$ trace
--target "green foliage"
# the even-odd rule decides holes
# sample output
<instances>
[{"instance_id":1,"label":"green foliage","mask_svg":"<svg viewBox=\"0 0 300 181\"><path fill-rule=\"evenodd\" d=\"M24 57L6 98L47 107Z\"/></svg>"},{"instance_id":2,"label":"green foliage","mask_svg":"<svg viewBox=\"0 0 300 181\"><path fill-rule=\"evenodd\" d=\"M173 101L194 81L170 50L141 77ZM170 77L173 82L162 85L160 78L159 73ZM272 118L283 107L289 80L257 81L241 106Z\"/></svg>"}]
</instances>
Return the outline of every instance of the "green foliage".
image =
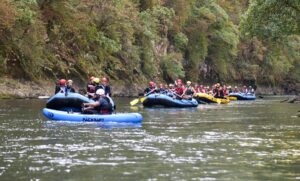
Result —
<instances>
[{"instance_id":1,"label":"green foliage","mask_svg":"<svg viewBox=\"0 0 300 181\"><path fill-rule=\"evenodd\" d=\"M172 53L167 55L163 57L162 56L161 67L163 71L163 78L164 76L165 80L172 81L172 82L177 79L180 78L184 77L184 73L185 74L181 61L182 63L182 55L177 53Z\"/></svg>"},{"instance_id":2,"label":"green foliage","mask_svg":"<svg viewBox=\"0 0 300 181\"><path fill-rule=\"evenodd\" d=\"M247 8L248 0L135 0L85 0L77 1L68 0L62 1L38 0L5 0L0 5L0 75L6 75L33 80L46 79L52 79L62 77L76 77L83 80L89 75L108 75L115 81L132 82L140 82L149 79L172 81L177 78L184 78L193 81L231 81L254 80L260 83L274 85L282 84L286 80L293 82L299 82L300 78L299 68L300 64L299 55L300 42L299 33L299 1L252 0L246 13L242 16L243 11Z\"/></svg>"},{"instance_id":3,"label":"green foliage","mask_svg":"<svg viewBox=\"0 0 300 181\"><path fill-rule=\"evenodd\" d=\"M176 47L181 50L184 50L188 44L188 39L186 35L183 33L181 32L179 33L174 36L174 43L175 47Z\"/></svg>"},{"instance_id":4,"label":"green foliage","mask_svg":"<svg viewBox=\"0 0 300 181\"><path fill-rule=\"evenodd\" d=\"M17 10L19 17L18 15L18 20L24 25L29 25L34 23L37 13L35 9L34 9L37 5L37 4L36 0L11 0L11 2L14 2L16 4Z\"/></svg>"},{"instance_id":5,"label":"green foliage","mask_svg":"<svg viewBox=\"0 0 300 181\"><path fill-rule=\"evenodd\" d=\"M252 36L256 36L264 39L271 38L277 39L288 35L295 34L300 34L300 1L294 0L281 1L269 0L252 0L245 16L241 23L241 27L242 33Z\"/></svg>"}]
</instances>

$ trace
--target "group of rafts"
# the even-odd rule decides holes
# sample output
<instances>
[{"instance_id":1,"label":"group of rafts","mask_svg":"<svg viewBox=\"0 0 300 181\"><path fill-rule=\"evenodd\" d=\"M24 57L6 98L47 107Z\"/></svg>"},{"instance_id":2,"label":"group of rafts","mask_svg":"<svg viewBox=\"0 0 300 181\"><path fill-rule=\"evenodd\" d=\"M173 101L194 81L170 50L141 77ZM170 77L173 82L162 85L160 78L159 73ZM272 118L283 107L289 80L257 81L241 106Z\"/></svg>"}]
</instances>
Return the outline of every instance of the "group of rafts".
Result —
<instances>
[{"instance_id":1,"label":"group of rafts","mask_svg":"<svg viewBox=\"0 0 300 181\"><path fill-rule=\"evenodd\" d=\"M243 90L239 91L236 87L233 91L230 86L228 89L225 86L223 87L218 84L214 85L212 89L201 89L202 86L200 86L200 89L192 87L190 81L188 81L186 86L180 84L176 84L176 86L172 85L167 87L160 86L158 89L153 82L149 83L150 87L145 90L145 96L139 99L135 99L129 103L133 106L140 102L146 107L177 107L181 108L188 107L196 107L200 104L211 104L215 103L220 104L227 104L231 101L238 100L255 100L256 98L254 90L249 90L253 88L251 87L248 89L244 86Z\"/></svg>"},{"instance_id":2,"label":"group of rafts","mask_svg":"<svg viewBox=\"0 0 300 181\"><path fill-rule=\"evenodd\" d=\"M100 122L107 123L105 122L124 123L141 123L143 118L141 114L137 113L116 113L103 115L99 114L81 114L82 103L91 103L95 101L77 93L60 93L62 92L56 94L47 101L46 108L43 109L43 115L52 120L60 121L83 122ZM229 93L227 97L221 98L217 98L210 94L204 93L194 93L192 98L188 98L188 99L180 97L175 93L170 95L170 92L161 92L156 88L148 93L147 93L141 98L135 99L129 103L133 106L140 102L142 103L144 107L164 107L169 108L176 107L174 108L196 107L200 104L209 104L213 103L220 104L228 104L232 100L255 100L256 98L255 94L245 93L239 92Z\"/></svg>"}]
</instances>

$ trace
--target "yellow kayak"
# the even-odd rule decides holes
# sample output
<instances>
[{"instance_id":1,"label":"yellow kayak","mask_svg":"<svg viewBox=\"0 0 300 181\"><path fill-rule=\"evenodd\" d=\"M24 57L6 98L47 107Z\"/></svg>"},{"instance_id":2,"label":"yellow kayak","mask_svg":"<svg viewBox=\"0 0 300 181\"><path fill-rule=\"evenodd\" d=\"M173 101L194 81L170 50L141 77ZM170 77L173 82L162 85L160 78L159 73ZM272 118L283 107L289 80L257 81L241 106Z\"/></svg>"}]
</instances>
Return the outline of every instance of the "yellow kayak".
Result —
<instances>
[{"instance_id":1,"label":"yellow kayak","mask_svg":"<svg viewBox=\"0 0 300 181\"><path fill-rule=\"evenodd\" d=\"M219 98L215 98L214 96L204 93L198 93L195 95L195 99L199 102L197 103L204 103L202 102L209 103L214 103L223 104L227 104L231 101L227 98L223 98L225 99Z\"/></svg>"}]
</instances>

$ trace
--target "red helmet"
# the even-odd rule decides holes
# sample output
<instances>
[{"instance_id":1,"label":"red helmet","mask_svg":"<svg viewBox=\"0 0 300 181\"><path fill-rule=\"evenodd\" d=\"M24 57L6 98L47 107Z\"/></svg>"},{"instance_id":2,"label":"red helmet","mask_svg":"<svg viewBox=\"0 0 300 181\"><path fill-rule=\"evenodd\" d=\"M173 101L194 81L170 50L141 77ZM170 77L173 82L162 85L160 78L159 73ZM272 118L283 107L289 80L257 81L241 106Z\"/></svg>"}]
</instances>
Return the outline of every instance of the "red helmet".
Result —
<instances>
[{"instance_id":1,"label":"red helmet","mask_svg":"<svg viewBox=\"0 0 300 181\"><path fill-rule=\"evenodd\" d=\"M66 84L66 80L64 79L60 79L59 82L60 85L63 86Z\"/></svg>"},{"instance_id":2,"label":"red helmet","mask_svg":"<svg viewBox=\"0 0 300 181\"><path fill-rule=\"evenodd\" d=\"M150 83L149 81L149 86L153 87L154 85L155 87L155 83L151 81Z\"/></svg>"},{"instance_id":3,"label":"red helmet","mask_svg":"<svg viewBox=\"0 0 300 181\"><path fill-rule=\"evenodd\" d=\"M177 82L178 85L182 85L182 80L180 79L178 79Z\"/></svg>"}]
</instances>

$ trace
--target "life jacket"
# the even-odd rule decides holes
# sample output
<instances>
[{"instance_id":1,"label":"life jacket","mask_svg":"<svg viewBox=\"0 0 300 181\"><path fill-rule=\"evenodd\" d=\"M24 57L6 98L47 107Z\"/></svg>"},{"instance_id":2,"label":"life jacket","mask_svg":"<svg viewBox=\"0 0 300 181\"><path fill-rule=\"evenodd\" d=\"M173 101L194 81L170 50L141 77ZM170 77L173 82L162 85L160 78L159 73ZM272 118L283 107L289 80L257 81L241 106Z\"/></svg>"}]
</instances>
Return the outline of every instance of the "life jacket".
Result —
<instances>
[{"instance_id":1,"label":"life jacket","mask_svg":"<svg viewBox=\"0 0 300 181\"><path fill-rule=\"evenodd\" d=\"M90 93L95 93L96 92L95 85L91 84L88 84L87 87L87 92Z\"/></svg>"},{"instance_id":2,"label":"life jacket","mask_svg":"<svg viewBox=\"0 0 300 181\"><path fill-rule=\"evenodd\" d=\"M96 85L95 87L95 91L99 90L97 89L101 89L105 90L105 87L104 86L100 84L101 85ZM106 96L106 93L105 94Z\"/></svg>"},{"instance_id":3,"label":"life jacket","mask_svg":"<svg viewBox=\"0 0 300 181\"><path fill-rule=\"evenodd\" d=\"M193 91L191 86L190 86L186 88L186 90L185 94L188 95L193 95L194 93L194 91Z\"/></svg>"},{"instance_id":4,"label":"life jacket","mask_svg":"<svg viewBox=\"0 0 300 181\"><path fill-rule=\"evenodd\" d=\"M229 95L227 93L227 90L225 88L223 91L223 95L225 96Z\"/></svg>"},{"instance_id":5,"label":"life jacket","mask_svg":"<svg viewBox=\"0 0 300 181\"><path fill-rule=\"evenodd\" d=\"M66 93L67 91L67 87L65 86L60 86L60 91L58 92L62 93Z\"/></svg>"},{"instance_id":6,"label":"life jacket","mask_svg":"<svg viewBox=\"0 0 300 181\"><path fill-rule=\"evenodd\" d=\"M107 97L100 97L99 99L100 105L94 108L101 114L111 114L113 111L113 107L111 103L109 98ZM101 104L101 100L100 102L101 99L106 101L106 104Z\"/></svg>"},{"instance_id":7,"label":"life jacket","mask_svg":"<svg viewBox=\"0 0 300 181\"><path fill-rule=\"evenodd\" d=\"M217 90L217 94L214 96L217 98L224 98L224 94L223 90L218 90L217 88L216 92Z\"/></svg>"},{"instance_id":8,"label":"life jacket","mask_svg":"<svg viewBox=\"0 0 300 181\"><path fill-rule=\"evenodd\" d=\"M104 89L106 97L107 96L111 96L111 90L109 85L106 85L106 86L102 84L100 84L100 88Z\"/></svg>"},{"instance_id":9,"label":"life jacket","mask_svg":"<svg viewBox=\"0 0 300 181\"><path fill-rule=\"evenodd\" d=\"M184 90L184 88L182 87L177 87L175 90L176 94L181 95L183 94Z\"/></svg>"},{"instance_id":10,"label":"life jacket","mask_svg":"<svg viewBox=\"0 0 300 181\"><path fill-rule=\"evenodd\" d=\"M150 93L150 92L154 93L155 91L154 92L155 88L156 87L149 87L145 89L144 92L146 94Z\"/></svg>"}]
</instances>

